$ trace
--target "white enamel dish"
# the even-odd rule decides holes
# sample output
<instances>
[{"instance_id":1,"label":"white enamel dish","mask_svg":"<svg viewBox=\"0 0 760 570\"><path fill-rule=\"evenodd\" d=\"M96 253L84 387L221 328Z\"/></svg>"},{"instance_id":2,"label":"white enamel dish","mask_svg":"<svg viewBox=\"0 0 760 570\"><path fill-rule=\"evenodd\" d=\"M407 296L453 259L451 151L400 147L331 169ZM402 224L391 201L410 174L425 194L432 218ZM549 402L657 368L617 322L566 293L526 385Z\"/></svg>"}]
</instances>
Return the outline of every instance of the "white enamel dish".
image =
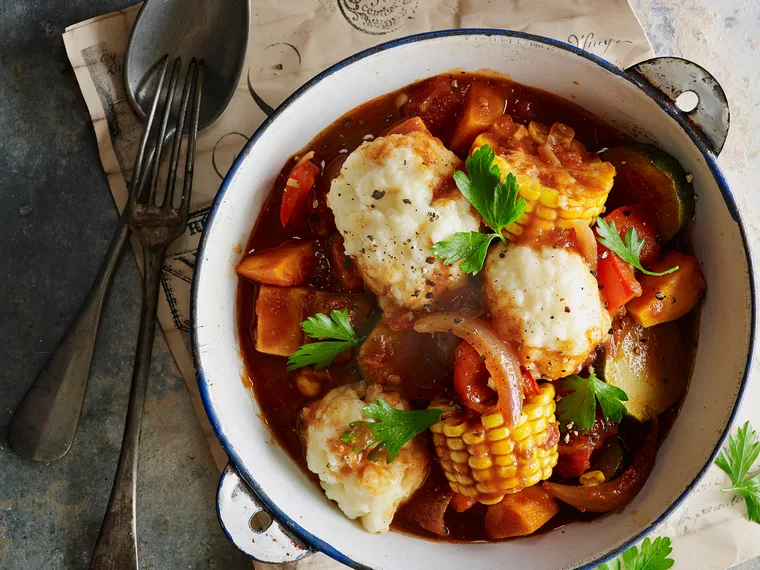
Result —
<instances>
[{"instance_id":1,"label":"white enamel dish","mask_svg":"<svg viewBox=\"0 0 760 570\"><path fill-rule=\"evenodd\" d=\"M728 109L722 90L708 73L695 64L675 58L659 58L626 70L558 41L503 30L455 30L418 35L384 44L343 61L311 80L280 106L255 133L230 170L211 208L198 254L192 297L194 355L199 385L209 419L231 460L219 487L218 508L223 529L239 548L259 561L288 562L321 551L351 567L385 569L464 568L495 569L524 568L527 560L533 570L592 568L615 555L653 529L683 500L712 462L736 412L746 383L753 349L755 301L750 255L739 213L716 159L728 130ZM378 536L368 534L338 510L273 440L260 415L258 403L240 379L245 373L236 324L237 280L235 269L261 207L285 161L342 114L371 99L427 77L455 69L475 70L483 68L500 71L519 83L545 90L578 104L625 132L651 140L675 156L693 177L697 195L696 218L691 227L694 248L709 288L701 313L699 339L693 376L678 419L660 448L653 471L643 490L622 513L611 513L592 523L573 523L562 529L508 542L468 544L435 542L393 532ZM673 99L687 89L699 95L699 106L688 115L677 110ZM268 515L252 516L264 508L275 520L267 527Z\"/></svg>"}]
</instances>

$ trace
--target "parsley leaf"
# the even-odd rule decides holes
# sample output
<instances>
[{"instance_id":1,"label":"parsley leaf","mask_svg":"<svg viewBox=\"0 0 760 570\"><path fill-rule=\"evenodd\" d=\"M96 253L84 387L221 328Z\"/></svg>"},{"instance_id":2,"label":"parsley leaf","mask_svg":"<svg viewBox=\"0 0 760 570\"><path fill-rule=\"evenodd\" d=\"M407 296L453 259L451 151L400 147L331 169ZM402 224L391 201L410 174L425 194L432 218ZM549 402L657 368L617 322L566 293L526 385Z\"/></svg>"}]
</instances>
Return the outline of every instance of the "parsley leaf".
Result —
<instances>
[{"instance_id":1,"label":"parsley leaf","mask_svg":"<svg viewBox=\"0 0 760 570\"><path fill-rule=\"evenodd\" d=\"M648 537L642 542L640 551L636 546L631 547L622 554L622 560L623 564L621 566L621 556L599 566L598 570L632 570L669 570L674 564L674 560L668 557L672 551L671 542L670 538L666 537L659 537L652 541Z\"/></svg>"},{"instance_id":2,"label":"parsley leaf","mask_svg":"<svg viewBox=\"0 0 760 570\"><path fill-rule=\"evenodd\" d=\"M456 232L449 239L436 243L431 250L434 256L443 260L448 266L463 259L460 267L463 272L477 274L482 268L488 248L494 239L499 238L506 245L506 239L502 233L503 229L518 220L525 213L526 201L522 198L517 198L519 189L515 176L509 173L502 184L499 166L494 163L495 155L490 146L484 145L476 150L466 161L467 173L457 170L453 176L456 184L462 194L481 215L492 231L485 234L478 232Z\"/></svg>"},{"instance_id":3,"label":"parsley leaf","mask_svg":"<svg viewBox=\"0 0 760 570\"><path fill-rule=\"evenodd\" d=\"M615 225L614 221L607 222L600 216L597 220L597 230L599 243L616 254L624 261L640 271L646 274L654 276L660 276L671 273L679 269L678 265L661 272L654 272L644 269L640 263L640 255L645 242L644 238L639 238L637 231L633 227L628 230L625 235L625 243L621 238Z\"/></svg>"},{"instance_id":4,"label":"parsley leaf","mask_svg":"<svg viewBox=\"0 0 760 570\"><path fill-rule=\"evenodd\" d=\"M760 523L760 473L747 478L748 472L760 453L760 443L757 438L757 434L749 422L745 422L735 433L729 436L728 443L724 446L715 462L718 467L727 473L733 486L722 490L722 492L735 492L745 499L749 521Z\"/></svg>"},{"instance_id":5,"label":"parsley leaf","mask_svg":"<svg viewBox=\"0 0 760 570\"><path fill-rule=\"evenodd\" d=\"M332 310L329 317L323 313L319 313L312 317L308 318L300 324L302 328L311 338L320 339L335 339L327 341L303 344L289 357L287 370L291 371L309 365L315 365L316 370L320 370L331 365L335 358L342 352L359 344L364 339L358 338L350 322L347 310Z\"/></svg>"},{"instance_id":6,"label":"parsley leaf","mask_svg":"<svg viewBox=\"0 0 760 570\"><path fill-rule=\"evenodd\" d=\"M392 407L383 399L378 399L376 403L363 407L363 415L379 421L373 422L357 421L349 423L349 428L341 437L342 441L354 446L353 451L357 452L372 448L367 458L376 461L385 456L387 463L391 463L396 457L403 446L414 437L439 421L445 409L430 409L413 411L399 410Z\"/></svg>"},{"instance_id":7,"label":"parsley leaf","mask_svg":"<svg viewBox=\"0 0 760 570\"><path fill-rule=\"evenodd\" d=\"M575 374L561 381L563 389L572 391L567 395L562 397L557 408L558 415L562 415L563 421L573 422L578 429L588 431L594 424L596 417L597 401L601 409L603 416L616 422L621 420L626 411L623 401L627 401L628 397L622 389L603 382L595 374L591 374L585 379Z\"/></svg>"},{"instance_id":8,"label":"parsley leaf","mask_svg":"<svg viewBox=\"0 0 760 570\"><path fill-rule=\"evenodd\" d=\"M493 239L498 238L495 233L487 234L476 232L457 232L449 239L437 243L430 249L437 258L443 258L446 265L450 265L461 259L460 269L464 272L476 274L483 266L488 249Z\"/></svg>"},{"instance_id":9,"label":"parsley leaf","mask_svg":"<svg viewBox=\"0 0 760 570\"><path fill-rule=\"evenodd\" d=\"M738 494L744 498L747 510L747 516L750 521L760 523L760 473L745 479L729 488L720 490L723 492L733 492Z\"/></svg>"}]
</instances>

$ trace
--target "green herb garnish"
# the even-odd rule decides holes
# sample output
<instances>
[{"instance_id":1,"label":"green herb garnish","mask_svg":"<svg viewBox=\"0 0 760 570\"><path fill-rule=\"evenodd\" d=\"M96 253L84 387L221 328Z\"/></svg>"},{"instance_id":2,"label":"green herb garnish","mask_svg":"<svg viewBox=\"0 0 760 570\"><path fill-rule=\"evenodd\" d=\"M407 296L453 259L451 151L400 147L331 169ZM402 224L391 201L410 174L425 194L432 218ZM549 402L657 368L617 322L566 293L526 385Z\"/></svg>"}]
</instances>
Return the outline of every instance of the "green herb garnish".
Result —
<instances>
[{"instance_id":1,"label":"green herb garnish","mask_svg":"<svg viewBox=\"0 0 760 570\"><path fill-rule=\"evenodd\" d=\"M659 537L652 541L648 537L642 542L640 551L635 545L628 549L621 556L599 566L597 570L669 570L674 564L674 560L668 556L672 551L670 538L666 537Z\"/></svg>"},{"instance_id":2,"label":"green herb garnish","mask_svg":"<svg viewBox=\"0 0 760 570\"><path fill-rule=\"evenodd\" d=\"M598 242L616 254L624 261L645 274L655 276L660 276L671 273L679 269L678 265L661 272L654 272L644 269L641 265L640 260L640 256L645 240L639 237L635 228L630 228L625 235L625 243L621 238L615 225L614 221L606 222L603 218L599 217L597 221Z\"/></svg>"},{"instance_id":3,"label":"green herb garnish","mask_svg":"<svg viewBox=\"0 0 760 570\"><path fill-rule=\"evenodd\" d=\"M749 422L745 422L734 435L729 436L728 442L724 446L714 463L730 477L732 487L720 491L737 493L744 498L747 509L747 515L750 521L760 523L760 473L747 477L748 472L760 453L760 443L757 438L757 434Z\"/></svg>"},{"instance_id":4,"label":"green herb garnish","mask_svg":"<svg viewBox=\"0 0 760 570\"><path fill-rule=\"evenodd\" d=\"M309 365L315 365L315 370L320 370L331 365L336 357L342 352L359 344L363 339L358 337L350 323L347 310L333 310L329 317L323 313L319 313L312 317L308 317L301 325L302 329L313 339L334 339L325 341L302 344L288 359L288 372Z\"/></svg>"},{"instance_id":5,"label":"green herb garnish","mask_svg":"<svg viewBox=\"0 0 760 570\"><path fill-rule=\"evenodd\" d=\"M562 383L563 389L572 391L567 395L562 397L557 408L557 412L562 418L562 422L572 422L578 430L588 431L594 425L598 403L605 418L617 422L621 420L626 411L625 407L622 402L628 400L627 394L621 389L606 383L592 373L585 379L577 375L573 375L564 379Z\"/></svg>"},{"instance_id":6,"label":"green herb garnish","mask_svg":"<svg viewBox=\"0 0 760 570\"><path fill-rule=\"evenodd\" d=\"M499 238L506 246L507 240L503 235L502 230L519 219L525 213L526 201L522 198L518 198L518 186L515 178L510 172L502 184L500 169L494 162L495 155L490 146L484 145L476 150L466 161L467 174L459 169L453 175L457 186L462 194L482 216L488 226L493 230L489 233L473 232L456 232L449 239L436 243L431 250L435 258L444 259L445 264L450 265L461 260L460 268L463 272L475 274L481 270L489 247L493 240Z\"/></svg>"},{"instance_id":7,"label":"green herb garnish","mask_svg":"<svg viewBox=\"0 0 760 570\"><path fill-rule=\"evenodd\" d=\"M439 421L445 409L432 409L412 411L399 410L392 407L383 399L378 399L376 403L364 407L362 411L365 416L377 420L376 422L357 421L349 423L349 429L342 435L341 440L353 446L353 451L357 453L371 448L368 459L377 461L384 457L389 464L394 460L403 446L414 437Z\"/></svg>"}]
</instances>

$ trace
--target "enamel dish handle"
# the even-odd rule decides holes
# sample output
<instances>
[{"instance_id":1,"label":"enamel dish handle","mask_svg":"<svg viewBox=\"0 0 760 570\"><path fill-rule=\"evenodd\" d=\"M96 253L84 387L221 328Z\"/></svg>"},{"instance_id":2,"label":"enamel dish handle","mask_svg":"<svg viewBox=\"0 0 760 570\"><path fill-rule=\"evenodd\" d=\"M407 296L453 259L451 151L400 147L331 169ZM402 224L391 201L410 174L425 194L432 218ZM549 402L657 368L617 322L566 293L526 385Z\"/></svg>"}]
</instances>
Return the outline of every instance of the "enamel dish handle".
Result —
<instances>
[{"instance_id":1,"label":"enamel dish handle","mask_svg":"<svg viewBox=\"0 0 760 570\"><path fill-rule=\"evenodd\" d=\"M702 67L693 62L678 57L658 57L641 62L625 70L646 91L653 89L670 101L674 111L686 116L691 125L699 132L707 148L716 156L721 152L727 137L730 121L729 107L725 93L716 79ZM698 98L696 106L688 111L683 109L675 102L679 96L692 91Z\"/></svg>"},{"instance_id":2,"label":"enamel dish handle","mask_svg":"<svg viewBox=\"0 0 760 570\"><path fill-rule=\"evenodd\" d=\"M261 501L250 488L232 465L228 464L221 477L217 494L217 512L222 528L230 540L236 547L256 561L273 564L292 562L309 556L314 553L284 527L280 525L264 507Z\"/></svg>"}]
</instances>

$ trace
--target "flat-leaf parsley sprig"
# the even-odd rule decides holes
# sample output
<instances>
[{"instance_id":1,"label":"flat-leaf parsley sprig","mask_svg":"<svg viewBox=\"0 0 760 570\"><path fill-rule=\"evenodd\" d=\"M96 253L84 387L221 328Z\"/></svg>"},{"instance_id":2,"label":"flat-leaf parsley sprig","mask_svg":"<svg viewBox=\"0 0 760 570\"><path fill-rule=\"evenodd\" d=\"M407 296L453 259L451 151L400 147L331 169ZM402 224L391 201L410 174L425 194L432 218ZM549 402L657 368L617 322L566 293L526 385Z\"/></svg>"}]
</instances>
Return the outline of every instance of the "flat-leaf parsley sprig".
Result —
<instances>
[{"instance_id":1,"label":"flat-leaf parsley sprig","mask_svg":"<svg viewBox=\"0 0 760 570\"><path fill-rule=\"evenodd\" d=\"M642 272L649 275L656 276L660 276L671 273L679 269L677 265L661 272L654 272L644 269L640 262L640 255L644 245L645 239L639 237L635 228L630 228L625 235L625 241L622 240L615 225L614 221L607 222L600 216L597 220L597 230L599 243L616 254L625 262Z\"/></svg>"},{"instance_id":2,"label":"flat-leaf parsley sprig","mask_svg":"<svg viewBox=\"0 0 760 570\"><path fill-rule=\"evenodd\" d=\"M621 389L604 382L592 373L585 379L574 374L562 381L562 388L571 392L560 399L556 412L563 422L572 422L577 429L587 431L593 427L595 421L598 402L604 417L619 423L626 412L623 402L628 400L627 394Z\"/></svg>"},{"instance_id":3,"label":"flat-leaf parsley sprig","mask_svg":"<svg viewBox=\"0 0 760 570\"><path fill-rule=\"evenodd\" d=\"M320 339L320 342L314 342L301 345L288 359L288 371L314 364L317 371L331 365L336 357L342 352L359 344L364 339L358 337L350 322L347 310L332 310L329 317L323 313L319 313L312 317L309 317L300 324L302 328L310 338Z\"/></svg>"},{"instance_id":4,"label":"flat-leaf parsley sprig","mask_svg":"<svg viewBox=\"0 0 760 570\"><path fill-rule=\"evenodd\" d=\"M599 566L597 570L669 570L674 564L674 560L668 556L672 553L671 539L667 537L658 537L653 542L650 538L646 538L642 543L640 549L634 546L625 551L621 556Z\"/></svg>"},{"instance_id":5,"label":"flat-leaf parsley sprig","mask_svg":"<svg viewBox=\"0 0 760 570\"><path fill-rule=\"evenodd\" d=\"M387 463L391 463L396 457L403 446L414 437L439 421L445 410L432 408L423 410L410 411L395 409L382 399L378 399L376 403L364 407L362 411L366 417L378 420L374 422L360 421L351 422L348 429L342 436L342 441L353 446L353 451L357 453L369 449L368 460L377 461L385 457Z\"/></svg>"},{"instance_id":6,"label":"flat-leaf parsley sprig","mask_svg":"<svg viewBox=\"0 0 760 570\"><path fill-rule=\"evenodd\" d=\"M757 438L757 434L749 422L745 422L735 433L731 435L715 461L716 465L728 475L733 486L722 490L722 492L735 492L744 498L747 509L747 515L750 521L760 523L760 473L747 477L748 472L760 453L760 443Z\"/></svg>"},{"instance_id":7,"label":"flat-leaf parsley sprig","mask_svg":"<svg viewBox=\"0 0 760 570\"><path fill-rule=\"evenodd\" d=\"M522 198L518 198L518 186L515 178L510 172L502 184L499 166L494 163L495 155L489 145L484 145L476 150L466 161L467 174L459 169L454 174L454 180L461 193L481 215L492 231L488 233L474 232L456 232L449 239L436 243L431 250L435 258L444 259L445 264L450 265L461 260L460 268L463 272L475 274L481 270L489 247L493 240L498 238L506 245L507 241L503 235L502 230L519 219L525 213L526 201Z\"/></svg>"}]
</instances>

